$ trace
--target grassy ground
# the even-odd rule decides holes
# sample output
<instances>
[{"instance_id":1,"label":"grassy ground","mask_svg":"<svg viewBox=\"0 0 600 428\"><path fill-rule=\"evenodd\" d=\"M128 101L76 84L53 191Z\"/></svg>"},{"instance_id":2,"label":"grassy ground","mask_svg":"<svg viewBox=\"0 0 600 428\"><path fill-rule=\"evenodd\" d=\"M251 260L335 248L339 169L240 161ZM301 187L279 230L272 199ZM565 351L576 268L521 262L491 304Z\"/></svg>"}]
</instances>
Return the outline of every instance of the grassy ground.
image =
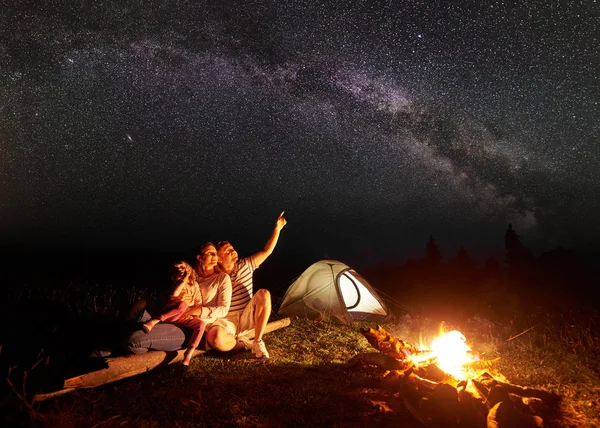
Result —
<instances>
[{"instance_id":1,"label":"grassy ground","mask_svg":"<svg viewBox=\"0 0 600 428\"><path fill-rule=\"evenodd\" d=\"M173 366L91 390L80 390L30 407L11 390L1 406L8 425L63 427L76 426L104 427L123 426L157 427L162 426L206 426L215 427L238 426L314 426L337 427L372 426L417 426L400 403L400 399L381 388L382 370L366 367L345 368L344 364L356 353L373 350L358 330L373 324L361 324L352 328L304 319L294 319L291 326L269 334L265 338L272 359L268 361L255 360L248 352L225 355L209 354L196 357L188 370ZM549 317L532 320L532 330L515 329L510 323L499 324L477 317L459 320L445 328L458 328L464 333L473 349L488 359L502 356L498 368L512 383L551 390L562 396L565 417L556 421L546 421L548 426L600 427L600 369L596 318L591 316L584 319L564 318L558 321ZM438 329L438 320L413 314L382 324L387 330L412 343L418 343L420 337L431 338Z\"/></svg>"}]
</instances>

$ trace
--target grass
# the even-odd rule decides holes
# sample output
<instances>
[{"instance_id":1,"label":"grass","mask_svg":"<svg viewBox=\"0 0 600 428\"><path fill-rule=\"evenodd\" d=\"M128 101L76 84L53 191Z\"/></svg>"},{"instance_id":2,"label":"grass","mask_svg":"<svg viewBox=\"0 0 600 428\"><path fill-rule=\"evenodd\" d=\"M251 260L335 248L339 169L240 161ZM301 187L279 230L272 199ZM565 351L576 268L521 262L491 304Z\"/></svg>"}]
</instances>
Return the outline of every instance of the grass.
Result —
<instances>
[{"instance_id":1,"label":"grass","mask_svg":"<svg viewBox=\"0 0 600 428\"><path fill-rule=\"evenodd\" d=\"M77 391L28 407L33 392L21 387L21 372L14 371L8 375L16 389L7 389L0 408L5 415L5 425L64 427L76 426L100 427L132 426L147 427L178 426L242 427L303 426L343 427L366 426L417 426L402 406L400 398L381 388L382 370L369 367L346 368L345 363L357 353L374 351L358 330L375 324L360 324L350 327L304 319L294 319L289 327L271 333L264 338L272 358L268 361L255 360L250 353L243 352L226 355L210 354L196 357L188 370L173 366L94 389ZM597 313L552 316L545 314L493 322L483 316L460 316L446 322L446 329L458 329L463 332L472 348L487 359L502 357L497 368L511 383L550 390L563 396L564 418L546 422L546 426L600 427L600 345ZM436 334L441 320L431 315L412 314L389 320L382 325L386 330L411 343L418 344L421 338L428 340ZM85 293L86 304L102 302L116 295L109 292L101 300ZM32 370L33 362L26 365L30 375L43 370L45 361L41 352L41 362ZM22 399L16 396L24 390L28 395Z\"/></svg>"}]
</instances>

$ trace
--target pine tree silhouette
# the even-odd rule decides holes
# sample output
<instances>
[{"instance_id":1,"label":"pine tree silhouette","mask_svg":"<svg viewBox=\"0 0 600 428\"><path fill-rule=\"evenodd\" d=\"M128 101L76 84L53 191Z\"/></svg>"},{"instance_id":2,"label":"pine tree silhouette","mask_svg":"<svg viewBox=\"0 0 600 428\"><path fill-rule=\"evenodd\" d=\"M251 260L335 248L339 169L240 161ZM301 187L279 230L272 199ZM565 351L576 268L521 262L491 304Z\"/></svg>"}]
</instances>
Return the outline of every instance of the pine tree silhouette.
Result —
<instances>
[{"instance_id":1,"label":"pine tree silhouette","mask_svg":"<svg viewBox=\"0 0 600 428\"><path fill-rule=\"evenodd\" d=\"M440 266L442 259L441 253L437 244L435 240L431 234L426 247L425 259L428 264L435 267Z\"/></svg>"},{"instance_id":2,"label":"pine tree silhouette","mask_svg":"<svg viewBox=\"0 0 600 428\"><path fill-rule=\"evenodd\" d=\"M509 272L516 273L531 267L534 261L534 257L531 251L521 243L519 236L513 228L511 224L509 224L505 236L505 260Z\"/></svg>"}]
</instances>

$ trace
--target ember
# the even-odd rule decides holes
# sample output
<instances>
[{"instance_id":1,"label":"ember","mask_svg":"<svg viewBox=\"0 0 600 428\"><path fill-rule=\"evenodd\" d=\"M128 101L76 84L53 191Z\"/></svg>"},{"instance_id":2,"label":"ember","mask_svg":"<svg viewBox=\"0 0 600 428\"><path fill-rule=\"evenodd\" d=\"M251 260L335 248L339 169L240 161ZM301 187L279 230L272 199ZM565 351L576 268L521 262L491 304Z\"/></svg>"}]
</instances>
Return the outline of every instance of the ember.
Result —
<instances>
[{"instance_id":1,"label":"ember","mask_svg":"<svg viewBox=\"0 0 600 428\"><path fill-rule=\"evenodd\" d=\"M383 380L383 386L401 399L404 406L421 424L427 427L441 426L498 427L543 426L544 419L558 416L560 397L554 393L510 384L493 366L499 359L485 361L475 358L463 334L458 331L443 332L427 347L414 347L390 334L378 325L377 329L361 330L371 345L381 352L358 354L348 362L348 367L360 364L374 365L388 371Z\"/></svg>"}]
</instances>

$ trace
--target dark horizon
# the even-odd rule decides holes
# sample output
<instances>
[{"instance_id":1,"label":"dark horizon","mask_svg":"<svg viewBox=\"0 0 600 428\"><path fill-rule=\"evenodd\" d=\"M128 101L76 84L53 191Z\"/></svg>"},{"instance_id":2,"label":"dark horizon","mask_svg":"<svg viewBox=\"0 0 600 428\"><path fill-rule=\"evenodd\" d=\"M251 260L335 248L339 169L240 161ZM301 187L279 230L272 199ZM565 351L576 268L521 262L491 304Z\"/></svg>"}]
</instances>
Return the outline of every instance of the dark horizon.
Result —
<instances>
[{"instance_id":1,"label":"dark horizon","mask_svg":"<svg viewBox=\"0 0 600 428\"><path fill-rule=\"evenodd\" d=\"M0 245L0 266L3 272L1 284L5 292L26 284L51 289L77 283L96 283L118 287L129 286L142 287L146 286L156 290L168 290L171 264L181 259L193 263L197 245L180 245L178 251L165 248L99 248L68 245ZM287 288L310 264L323 259L336 259L350 266L378 286L391 279L381 277L410 265L411 261L425 261L429 236L424 237L421 247L401 255L389 257L390 249L382 250L389 255L387 259L370 248L350 248L345 252L320 252L313 247L311 252L297 246L297 239L287 237L289 224L282 232L279 243L271 257L256 271L255 288L268 288L275 295L281 297ZM483 270L491 257L502 271L506 269L506 250L504 246L505 229L498 237L496 248L488 252L478 252L476 248L465 244L450 246L431 234L440 251L442 264L449 265L455 262L459 248L464 248L467 256L474 260L478 269ZM536 260L558 256L557 263L568 254L567 264L579 260L588 271L599 273L600 252L597 248L581 249L558 246L531 252ZM255 231L255 240L245 239L231 240L239 250L241 257L248 256L262 248L267 239L264 235L262 241L258 240L259 231ZM429 274L425 268L423 279ZM523 241L525 248L533 250Z\"/></svg>"}]
</instances>

